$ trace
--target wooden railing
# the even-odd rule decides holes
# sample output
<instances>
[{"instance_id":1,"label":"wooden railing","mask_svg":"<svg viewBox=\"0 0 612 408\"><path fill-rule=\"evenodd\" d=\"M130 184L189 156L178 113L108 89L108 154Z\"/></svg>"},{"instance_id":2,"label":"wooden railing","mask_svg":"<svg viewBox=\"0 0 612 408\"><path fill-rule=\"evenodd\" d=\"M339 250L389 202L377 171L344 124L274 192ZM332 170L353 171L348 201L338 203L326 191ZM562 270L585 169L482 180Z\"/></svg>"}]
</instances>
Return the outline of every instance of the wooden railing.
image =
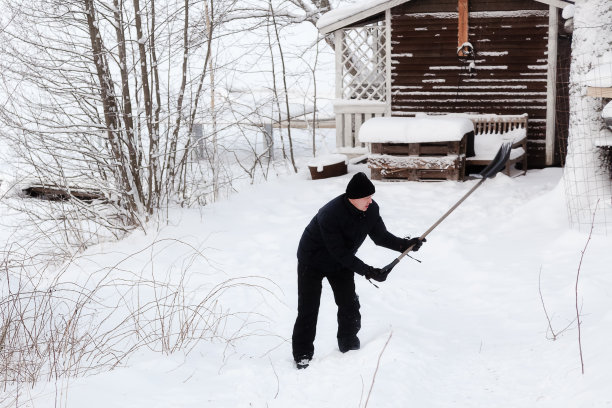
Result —
<instances>
[{"instance_id":1,"label":"wooden railing","mask_svg":"<svg viewBox=\"0 0 612 408\"><path fill-rule=\"evenodd\" d=\"M363 100L337 100L334 104L334 111L336 118L336 144L338 153L359 155L367 152L365 145L358 140L359 129L364 122L373 117L385 116L387 112L387 104L383 102Z\"/></svg>"},{"instance_id":2,"label":"wooden railing","mask_svg":"<svg viewBox=\"0 0 612 408\"><path fill-rule=\"evenodd\" d=\"M527 129L528 116L527 114L517 115L490 115L484 114L482 115L465 115L474 123L475 134L503 134L518 129Z\"/></svg>"}]
</instances>

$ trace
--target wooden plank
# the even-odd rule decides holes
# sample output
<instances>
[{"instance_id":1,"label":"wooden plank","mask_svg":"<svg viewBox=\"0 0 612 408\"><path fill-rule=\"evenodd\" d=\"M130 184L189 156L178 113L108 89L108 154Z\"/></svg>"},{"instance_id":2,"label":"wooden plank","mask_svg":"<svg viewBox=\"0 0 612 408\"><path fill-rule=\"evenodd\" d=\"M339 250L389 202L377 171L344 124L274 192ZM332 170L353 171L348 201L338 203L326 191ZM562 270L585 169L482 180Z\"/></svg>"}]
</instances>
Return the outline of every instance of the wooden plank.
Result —
<instances>
[{"instance_id":1,"label":"wooden plank","mask_svg":"<svg viewBox=\"0 0 612 408\"><path fill-rule=\"evenodd\" d=\"M362 123L362 115L361 113L357 113L355 114L354 115L354 122L355 120L354 126L355 144L355 146L359 146L363 145L358 140L359 133Z\"/></svg>"},{"instance_id":2,"label":"wooden plank","mask_svg":"<svg viewBox=\"0 0 612 408\"><path fill-rule=\"evenodd\" d=\"M471 0L470 9L475 12L488 11L502 11L525 10L540 10L549 8L546 5L538 3L538 1L530 0L513 0L509 1L491 0Z\"/></svg>"},{"instance_id":3,"label":"wooden plank","mask_svg":"<svg viewBox=\"0 0 612 408\"><path fill-rule=\"evenodd\" d=\"M371 168L371 179L374 180L382 180L381 169L379 168Z\"/></svg>"},{"instance_id":4,"label":"wooden plank","mask_svg":"<svg viewBox=\"0 0 612 408\"><path fill-rule=\"evenodd\" d=\"M566 6L573 3L571 3L563 0L534 0L537 2L545 4L551 6L551 8L553 7L562 9Z\"/></svg>"},{"instance_id":5,"label":"wooden plank","mask_svg":"<svg viewBox=\"0 0 612 408\"><path fill-rule=\"evenodd\" d=\"M352 100L339 100L334 103L334 112L337 113L384 113L386 109L386 105L384 102L376 101L358 101L361 103L357 104L352 103L351 104Z\"/></svg>"},{"instance_id":6,"label":"wooden plank","mask_svg":"<svg viewBox=\"0 0 612 408\"><path fill-rule=\"evenodd\" d=\"M343 76L342 49L342 45L344 41L344 31L340 30L334 33L334 44L336 52L335 53L335 95L336 99L343 99Z\"/></svg>"},{"instance_id":7,"label":"wooden plank","mask_svg":"<svg viewBox=\"0 0 612 408\"><path fill-rule=\"evenodd\" d=\"M338 52L335 53L335 95L336 99L342 99L343 87L342 75L343 75L342 53L341 51L344 38L344 32L340 30L334 33L334 42L335 48ZM335 111L336 119L336 148L345 147L344 143L343 120L343 114Z\"/></svg>"},{"instance_id":8,"label":"wooden plank","mask_svg":"<svg viewBox=\"0 0 612 408\"><path fill-rule=\"evenodd\" d=\"M75 186L42 185L36 184L22 189L22 190L26 195L51 201L64 201L73 198L89 203L95 200L107 200L101 190L83 188Z\"/></svg>"},{"instance_id":9,"label":"wooden plank","mask_svg":"<svg viewBox=\"0 0 612 408\"><path fill-rule=\"evenodd\" d=\"M448 145L444 144L437 145L421 144L420 147L420 155L425 156L444 156L448 155Z\"/></svg>"},{"instance_id":10,"label":"wooden plank","mask_svg":"<svg viewBox=\"0 0 612 408\"><path fill-rule=\"evenodd\" d=\"M310 129L313 127L313 123L311 120L295 119L291 119L291 127L298 129ZM314 124L315 128L336 128L336 119L323 119L321 120L317 120ZM277 122L273 122L272 127L275 128L287 128L289 123L285 119L281 123Z\"/></svg>"},{"instance_id":11,"label":"wooden plank","mask_svg":"<svg viewBox=\"0 0 612 408\"><path fill-rule=\"evenodd\" d=\"M344 120L343 118L344 114L338 113L336 113L336 147L344 147L344 132L343 130Z\"/></svg>"},{"instance_id":12,"label":"wooden plank","mask_svg":"<svg viewBox=\"0 0 612 408\"><path fill-rule=\"evenodd\" d=\"M393 16L395 17L396 14L400 15L405 13L446 12L456 12L456 0L438 0L434 2L411 1L407 1L400 5L392 9Z\"/></svg>"},{"instance_id":13,"label":"wooden plank","mask_svg":"<svg viewBox=\"0 0 612 408\"><path fill-rule=\"evenodd\" d=\"M457 46L460 47L465 43L468 42L468 0L458 0L458 11L459 15L458 20L458 41ZM464 51L459 51L458 56L465 56Z\"/></svg>"},{"instance_id":14,"label":"wooden plank","mask_svg":"<svg viewBox=\"0 0 612 408\"><path fill-rule=\"evenodd\" d=\"M452 99L453 106L444 105L448 98L429 99L418 100L408 97L408 99L394 98L394 103L396 103L396 109L424 111L433 113L440 112L440 113L456 111L458 113L489 113L509 115L525 113L527 108L534 110L532 118L545 118L546 113L544 104L545 99L540 103L532 102L528 103L523 100L511 100L509 99L501 101L491 100L475 100L471 98ZM478 110L486 109L488 106L490 111L478 112ZM469 109L471 105L474 109Z\"/></svg>"},{"instance_id":15,"label":"wooden plank","mask_svg":"<svg viewBox=\"0 0 612 408\"><path fill-rule=\"evenodd\" d=\"M459 155L463 152L465 152L465 137L460 141L452 141L448 143L446 154L453 155Z\"/></svg>"},{"instance_id":16,"label":"wooden plank","mask_svg":"<svg viewBox=\"0 0 612 408\"><path fill-rule=\"evenodd\" d=\"M381 153L390 155L401 156L415 155L413 149L418 148L418 144L395 144L383 143L382 146Z\"/></svg>"},{"instance_id":17,"label":"wooden plank","mask_svg":"<svg viewBox=\"0 0 612 408\"><path fill-rule=\"evenodd\" d=\"M449 176L453 177L454 173L455 172L450 172L443 170L419 170L418 173L419 178L423 180L428 179L438 179L443 180L448 179Z\"/></svg>"},{"instance_id":18,"label":"wooden plank","mask_svg":"<svg viewBox=\"0 0 612 408\"><path fill-rule=\"evenodd\" d=\"M391 107L392 93L391 95L392 81L391 71L392 63L392 40L391 42L392 34L391 10L390 8L385 11L385 57L386 61L385 68L386 93L385 97L386 107L386 115L389 116L391 115Z\"/></svg>"},{"instance_id":19,"label":"wooden plank","mask_svg":"<svg viewBox=\"0 0 612 408\"><path fill-rule=\"evenodd\" d=\"M546 115L548 125L546 128L546 155L545 162L547 166L553 165L554 161L555 144L556 100L556 81L558 28L558 11L552 4L549 9L549 23L548 46L547 84L547 92Z\"/></svg>"},{"instance_id":20,"label":"wooden plank","mask_svg":"<svg viewBox=\"0 0 612 408\"><path fill-rule=\"evenodd\" d=\"M612 87L589 87L591 86L587 87L587 96L595 97L600 98L612 98Z\"/></svg>"},{"instance_id":21,"label":"wooden plank","mask_svg":"<svg viewBox=\"0 0 612 408\"><path fill-rule=\"evenodd\" d=\"M343 137L344 143L343 147L355 147L354 145L352 125L352 114L344 114Z\"/></svg>"}]
</instances>

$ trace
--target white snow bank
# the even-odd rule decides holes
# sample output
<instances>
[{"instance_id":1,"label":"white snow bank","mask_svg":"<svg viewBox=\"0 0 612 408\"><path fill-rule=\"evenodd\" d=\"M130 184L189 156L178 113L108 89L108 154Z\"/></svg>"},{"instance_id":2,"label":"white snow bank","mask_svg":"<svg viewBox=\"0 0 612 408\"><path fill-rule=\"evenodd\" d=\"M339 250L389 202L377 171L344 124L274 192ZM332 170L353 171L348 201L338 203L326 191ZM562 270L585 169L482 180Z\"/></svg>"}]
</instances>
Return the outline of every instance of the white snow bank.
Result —
<instances>
[{"instance_id":1,"label":"white snow bank","mask_svg":"<svg viewBox=\"0 0 612 408\"><path fill-rule=\"evenodd\" d=\"M232 312L247 310L252 314L244 323L253 333L230 343L219 340L199 343L191 352L166 355L144 352L135 354L124 366L102 374L39 383L19 397L23 406L49 407L58 406L100 408L119 407L144 408L168 407L197 408L271 407L329 408L362 406L375 374L376 380L368 407L484 407L515 408L602 407L612 399L609 382L612 325L611 237L593 236L584 258L579 291L583 302L586 375L580 373L575 322L552 342L538 287L557 333L573 321L576 271L588 235L568 230L560 168L531 170L523 177L511 178L501 174L489 180L428 236L428 241L417 254L422 264L405 257L378 290L358 275L354 280L362 305L361 349L343 354L336 348L337 310L329 285L324 279L313 362L307 370L296 370L291 355L291 335L297 308L296 248L304 228L323 204L343 192L354 171L369 171L365 165L351 166L349 175L312 182L302 174L283 176L247 188L227 199L197 209L169 208L168 223L133 235L119 242L89 248L70 272L87 276L91 267L112 269L129 254L135 254L124 267L133 274L172 271L174 280L181 277L174 271L186 263L195 265L186 277L187 290L195 291L214 282L251 275L265 278L271 291L246 290L228 296L224 305ZM419 183L394 183L375 181L377 202L386 225L390 232L415 236L426 230L478 181ZM207 260L174 254L144 251L154 241L174 242L178 239L203 250ZM385 265L398 254L366 240L357 255L370 265ZM131 298L124 301L119 287L109 301L129 314Z\"/></svg>"},{"instance_id":2,"label":"white snow bank","mask_svg":"<svg viewBox=\"0 0 612 408\"><path fill-rule=\"evenodd\" d=\"M437 117L416 117L412 118L400 117L385 117L373 118L365 122L361 128L359 134L359 140L362 142L373 143L414 143L429 142L460 141L465 134L474 130L473 124L471 120L464 118L435 116Z\"/></svg>"}]
</instances>

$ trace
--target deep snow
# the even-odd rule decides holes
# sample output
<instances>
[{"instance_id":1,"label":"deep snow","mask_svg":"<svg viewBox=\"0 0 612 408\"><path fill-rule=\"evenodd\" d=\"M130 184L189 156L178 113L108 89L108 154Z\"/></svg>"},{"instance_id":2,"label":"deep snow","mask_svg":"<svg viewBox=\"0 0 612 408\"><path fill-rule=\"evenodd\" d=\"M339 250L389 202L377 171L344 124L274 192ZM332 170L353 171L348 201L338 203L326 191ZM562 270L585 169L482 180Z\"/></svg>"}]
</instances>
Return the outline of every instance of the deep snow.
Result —
<instances>
[{"instance_id":1,"label":"deep snow","mask_svg":"<svg viewBox=\"0 0 612 408\"><path fill-rule=\"evenodd\" d=\"M530 170L525 177L510 178L502 174L486 182L428 237L428 241L416 255L422 264L405 257L379 290L357 275L357 288L362 306L362 350L340 354L335 341L335 307L329 286L324 285L314 360L308 370L296 370L291 358L290 337L296 309L296 249L302 230L320 206L341 192L355 171L368 171L365 165L349 165L349 175L312 182L304 165L299 173L245 189L227 200L198 209L174 209L169 212L170 225L151 225L147 234L138 231L120 242L92 247L64 275L75 282L134 253L122 263L121 270L175 279L188 256L184 245L164 239L177 239L201 249L207 260L196 259L186 274L186 286L197 299L214 284L228 278L251 276L244 281L264 286L271 292L245 287L230 291L221 299L226 310L249 313L243 334L251 334L227 344L223 341L201 342L188 354L176 353L169 356L142 350L115 370L92 376L22 389L22 406L115 407L364 407L379 358L380 362L368 406L373 407L598 407L612 404L609 375L612 352L609 346L612 318L612 237L593 236L583 258L579 287L585 374L581 374L576 323L552 342L537 285L541 273L541 292L556 332L575 319L574 292L577 268L589 235L568 229L560 169ZM476 182L376 182L375 196L388 229L398 235L422 233ZM357 255L366 262L381 268L398 254L374 246L368 239ZM157 241L156 249L136 253ZM112 290L107 301L113 302Z\"/></svg>"}]
</instances>

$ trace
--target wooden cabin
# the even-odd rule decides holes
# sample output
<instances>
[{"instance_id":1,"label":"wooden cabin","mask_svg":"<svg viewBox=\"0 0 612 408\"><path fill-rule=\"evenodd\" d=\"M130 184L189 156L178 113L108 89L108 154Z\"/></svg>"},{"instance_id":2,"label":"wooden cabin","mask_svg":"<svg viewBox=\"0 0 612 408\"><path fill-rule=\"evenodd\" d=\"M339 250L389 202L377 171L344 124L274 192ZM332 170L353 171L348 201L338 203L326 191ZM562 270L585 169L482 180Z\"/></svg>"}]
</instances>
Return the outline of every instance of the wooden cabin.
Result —
<instances>
[{"instance_id":1,"label":"wooden cabin","mask_svg":"<svg viewBox=\"0 0 612 408\"><path fill-rule=\"evenodd\" d=\"M568 64L572 37L563 30L562 8L570 3L563 0L378 0L337 9L323 15L317 25L321 34L333 36L336 59L336 100L334 104L338 150L343 153L359 152L365 145L359 141L359 129L365 120L378 116L414 116L419 113L433 114L456 113L476 115L528 115L527 154L530 169L559 164L559 141L568 136L557 133L567 131L567 88L558 87L558 73L568 73L567 67L560 69L559 64Z\"/></svg>"}]
</instances>

